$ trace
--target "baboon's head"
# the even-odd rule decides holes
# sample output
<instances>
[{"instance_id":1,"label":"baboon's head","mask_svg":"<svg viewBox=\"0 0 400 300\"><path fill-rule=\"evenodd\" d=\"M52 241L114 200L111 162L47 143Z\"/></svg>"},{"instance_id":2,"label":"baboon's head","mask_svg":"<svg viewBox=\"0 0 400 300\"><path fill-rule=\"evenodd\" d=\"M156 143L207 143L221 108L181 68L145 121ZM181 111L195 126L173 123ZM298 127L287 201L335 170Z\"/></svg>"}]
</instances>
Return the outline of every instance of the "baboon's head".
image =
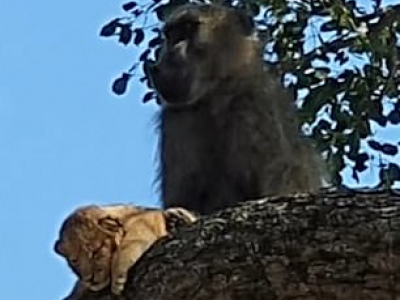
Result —
<instances>
[{"instance_id":1,"label":"baboon's head","mask_svg":"<svg viewBox=\"0 0 400 300\"><path fill-rule=\"evenodd\" d=\"M252 69L254 65L260 65L260 44L254 33L254 27L250 17L234 9L212 5L188 5L179 8L170 15L163 29L164 40L158 60L154 64L150 64L148 69L151 81L164 103L168 105L185 105L192 104L207 95L213 93L216 89L221 90L228 84L232 84L231 79L240 80L241 75Z\"/></svg>"}]
</instances>

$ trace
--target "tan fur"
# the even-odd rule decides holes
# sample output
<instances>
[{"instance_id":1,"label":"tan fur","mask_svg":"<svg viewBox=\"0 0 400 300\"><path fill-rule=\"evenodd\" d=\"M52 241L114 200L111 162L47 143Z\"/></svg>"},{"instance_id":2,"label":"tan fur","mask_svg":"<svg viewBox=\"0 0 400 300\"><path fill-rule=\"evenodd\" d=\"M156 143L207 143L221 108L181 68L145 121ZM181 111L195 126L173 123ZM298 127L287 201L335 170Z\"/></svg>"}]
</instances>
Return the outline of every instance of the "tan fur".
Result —
<instances>
[{"instance_id":1,"label":"tan fur","mask_svg":"<svg viewBox=\"0 0 400 300\"><path fill-rule=\"evenodd\" d=\"M189 212L180 208L172 208L164 211L160 210L140 208L126 205L117 205L113 206L87 206L80 208L71 214L63 223L59 237L54 246L55 252L64 257L73 271L77 274L79 280L68 299L79 299L87 290L98 291L106 287L110 284L112 293L117 295L121 294L127 279L127 272L141 256L154 242L168 234L166 225L167 217L172 216L184 218L186 223L192 223L196 218Z\"/></svg>"}]
</instances>

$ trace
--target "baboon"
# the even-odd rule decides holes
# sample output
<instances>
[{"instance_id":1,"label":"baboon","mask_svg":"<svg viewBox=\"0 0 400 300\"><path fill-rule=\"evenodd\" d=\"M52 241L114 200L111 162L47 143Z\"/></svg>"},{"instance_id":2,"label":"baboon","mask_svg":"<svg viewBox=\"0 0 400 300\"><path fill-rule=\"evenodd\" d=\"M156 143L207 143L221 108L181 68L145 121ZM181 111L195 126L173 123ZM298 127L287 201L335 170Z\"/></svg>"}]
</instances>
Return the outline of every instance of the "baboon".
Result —
<instances>
[{"instance_id":1,"label":"baboon","mask_svg":"<svg viewBox=\"0 0 400 300\"><path fill-rule=\"evenodd\" d=\"M190 4L179 8L170 15L163 29L164 41L157 61L149 63L148 70L151 84L155 88L162 103L159 119L159 176L162 202L165 207L181 206L201 214L208 214L244 201L269 195L316 190L321 184L320 164L317 153L300 133L293 97L282 86L278 77L269 73L263 60L263 44L258 37L252 19L244 13L234 9L215 5L198 5Z\"/></svg>"}]
</instances>

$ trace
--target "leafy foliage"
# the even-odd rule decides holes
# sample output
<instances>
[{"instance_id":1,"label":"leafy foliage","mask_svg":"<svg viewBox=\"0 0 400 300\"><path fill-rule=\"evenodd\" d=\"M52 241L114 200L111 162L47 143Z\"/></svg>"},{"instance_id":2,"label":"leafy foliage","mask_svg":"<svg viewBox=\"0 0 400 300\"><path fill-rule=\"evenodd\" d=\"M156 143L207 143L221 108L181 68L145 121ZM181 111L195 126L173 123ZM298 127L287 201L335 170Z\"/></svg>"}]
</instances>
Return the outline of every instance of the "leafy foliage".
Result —
<instances>
[{"instance_id":1,"label":"leafy foliage","mask_svg":"<svg viewBox=\"0 0 400 300\"><path fill-rule=\"evenodd\" d=\"M381 185L389 186L394 182L400 180L400 169L394 158L398 159L399 141L378 141L375 132L378 128L400 124L400 41L400 5L383 7L380 0L375 0L370 7L363 7L355 1L335 0L238 0L226 0L217 2L230 6L240 7L252 15L260 31L260 35L265 41L265 62L280 71L289 81L288 85L295 89L299 105L299 115L305 129L315 141L318 148L326 159L335 183L342 184L342 172L346 167L352 169L351 175L358 183L360 174L373 166L378 156L379 180ZM137 73L141 74L140 81L146 84L151 89L146 74L146 62L150 59L156 59L162 39L158 21L164 21L167 15L178 6L190 2L189 0L151 0L146 5L135 2L125 3L122 7L128 15L112 20L101 29L100 35L104 37L117 36L119 42L125 45L133 44L142 50L137 63L114 82L113 91L119 95L125 92L129 79L136 77ZM146 102L156 98L155 92L148 91L143 98Z\"/></svg>"}]
</instances>

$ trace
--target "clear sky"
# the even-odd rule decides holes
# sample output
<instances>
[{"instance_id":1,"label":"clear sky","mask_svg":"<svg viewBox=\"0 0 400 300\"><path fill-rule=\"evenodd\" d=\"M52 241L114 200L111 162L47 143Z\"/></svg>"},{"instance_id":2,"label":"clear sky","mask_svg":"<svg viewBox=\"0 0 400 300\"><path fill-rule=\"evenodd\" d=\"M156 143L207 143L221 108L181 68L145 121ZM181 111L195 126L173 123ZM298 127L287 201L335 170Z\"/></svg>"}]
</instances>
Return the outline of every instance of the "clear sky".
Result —
<instances>
[{"instance_id":1,"label":"clear sky","mask_svg":"<svg viewBox=\"0 0 400 300\"><path fill-rule=\"evenodd\" d=\"M128 96L116 97L110 91L111 81L123 70L129 68L135 57L135 48L119 46L111 39L102 40L98 35L101 25L120 13L120 5L126 1L105 0L67 1L29 1L14 0L2 2L0 13L0 211L0 299L22 300L26 299L57 300L68 293L75 279L64 262L51 251L59 227L64 217L78 206L91 203L106 203L125 202L152 206L157 205L157 197L153 183L155 176L155 156L156 140L153 119L156 110L154 105L144 105L139 101L143 91L142 85L130 85Z\"/></svg>"},{"instance_id":2,"label":"clear sky","mask_svg":"<svg viewBox=\"0 0 400 300\"><path fill-rule=\"evenodd\" d=\"M155 171L155 151L156 141L153 121L155 105L143 105L139 99L144 87L131 85L127 97L116 97L110 91L111 81L123 70L129 68L134 60L136 51L133 46L124 47L109 39L101 39L98 35L101 25L119 14L121 1L110 0L62 1L29 1L13 0L2 2L0 13L0 208L2 215L0 222L0 299L20 300L25 299L56 300L68 293L74 279L64 262L52 252L52 246L62 219L77 206L90 203L129 202L142 205L156 205L157 197L153 183Z\"/></svg>"}]
</instances>

